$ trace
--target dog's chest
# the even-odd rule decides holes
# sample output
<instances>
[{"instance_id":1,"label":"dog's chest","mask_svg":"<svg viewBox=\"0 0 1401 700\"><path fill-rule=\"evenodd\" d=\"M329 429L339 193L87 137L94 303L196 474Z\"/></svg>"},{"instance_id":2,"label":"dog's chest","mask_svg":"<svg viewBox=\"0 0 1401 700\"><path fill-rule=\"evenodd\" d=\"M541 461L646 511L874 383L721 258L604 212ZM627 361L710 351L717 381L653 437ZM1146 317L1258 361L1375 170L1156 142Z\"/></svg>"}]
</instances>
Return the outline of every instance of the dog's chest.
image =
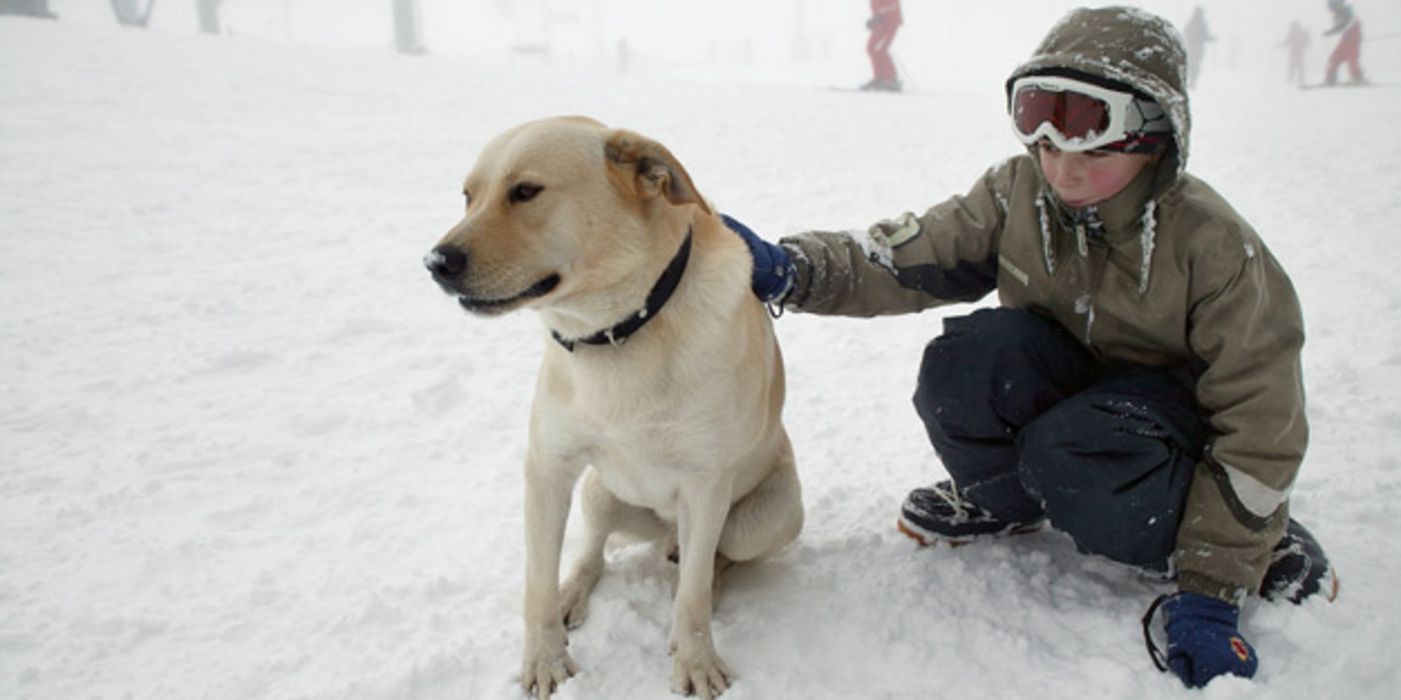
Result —
<instances>
[{"instance_id":1,"label":"dog's chest","mask_svg":"<svg viewBox=\"0 0 1401 700\"><path fill-rule=\"evenodd\" d=\"M579 386L581 392L562 418L567 424L559 426L582 450L610 492L626 502L653 510L664 519L673 519L678 495L682 489L718 478L735 464L737 446L754 441L747 433L761 421L745 419L743 410L737 412L733 393L713 390L720 380L703 389L672 383L669 390L658 391L655 384L646 392L618 391L619 386L599 387ZM583 393L597 387L598 393Z\"/></svg>"},{"instance_id":2,"label":"dog's chest","mask_svg":"<svg viewBox=\"0 0 1401 700\"><path fill-rule=\"evenodd\" d=\"M678 496L682 488L684 472L678 468L659 463L645 464L639 461L624 459L599 459L594 465L605 487L618 498L630 504L652 510L663 520L675 522Z\"/></svg>"},{"instance_id":3,"label":"dog's chest","mask_svg":"<svg viewBox=\"0 0 1401 700\"><path fill-rule=\"evenodd\" d=\"M724 442L732 436L723 433L721 425L708 430L703 427L714 422L701 415L685 411L684 416L659 416L634 423L614 423L596 426L589 451L591 464L598 472L608 490L626 502L654 510L663 518L673 519L678 493L689 484L712 480L734 462Z\"/></svg>"}]
</instances>

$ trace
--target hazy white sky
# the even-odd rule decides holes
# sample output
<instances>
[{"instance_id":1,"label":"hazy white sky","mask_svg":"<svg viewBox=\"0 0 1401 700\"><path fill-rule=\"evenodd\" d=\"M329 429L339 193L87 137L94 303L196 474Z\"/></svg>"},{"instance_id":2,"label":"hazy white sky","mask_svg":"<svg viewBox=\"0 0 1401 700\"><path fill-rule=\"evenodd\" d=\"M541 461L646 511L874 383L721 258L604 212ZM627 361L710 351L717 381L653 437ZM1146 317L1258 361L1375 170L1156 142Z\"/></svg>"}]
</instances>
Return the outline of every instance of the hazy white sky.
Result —
<instances>
[{"instance_id":1,"label":"hazy white sky","mask_svg":"<svg viewBox=\"0 0 1401 700\"><path fill-rule=\"evenodd\" d=\"M751 78L846 83L863 78L868 70L864 50L867 0L419 0L425 41L432 53L443 55L506 55L513 46L549 47L555 63L618 68L625 50L629 70L641 72L687 66L728 67ZM943 86L1002 75L1026 57L1050 24L1067 10L1086 3L1069 0L905 0L905 23L892 48L910 83ZM1298 20L1316 36L1308 58L1310 74L1319 74L1334 39L1320 36L1331 20L1324 0L1146 0L1136 4L1182 25L1199 3L1218 41L1208 47L1202 79L1284 71L1283 50L1277 47L1291 20ZM391 40L391 0L223 0L223 21L226 32L291 42L368 48L389 47ZM1401 3L1396 0L1352 0L1368 37L1362 64L1376 80L1401 75ZM153 13L152 30L193 33L195 0L161 0ZM50 5L64 20L112 22L107 0L50 0Z\"/></svg>"}]
</instances>

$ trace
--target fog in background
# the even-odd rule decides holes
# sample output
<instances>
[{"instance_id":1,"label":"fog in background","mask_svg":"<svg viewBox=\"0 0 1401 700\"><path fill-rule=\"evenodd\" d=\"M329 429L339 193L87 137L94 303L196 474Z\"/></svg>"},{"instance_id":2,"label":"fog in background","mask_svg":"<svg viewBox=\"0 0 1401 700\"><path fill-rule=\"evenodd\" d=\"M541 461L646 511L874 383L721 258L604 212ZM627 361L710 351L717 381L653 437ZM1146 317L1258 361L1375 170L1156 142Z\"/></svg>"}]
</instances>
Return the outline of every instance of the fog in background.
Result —
<instances>
[{"instance_id":1,"label":"fog in background","mask_svg":"<svg viewBox=\"0 0 1401 700\"><path fill-rule=\"evenodd\" d=\"M421 36L429 54L533 62L556 69L854 87L870 76L864 51L869 4L858 0L419 0ZM994 84L1025 58L1053 22L1071 8L1092 3L1052 0L979 0L975 2L905 0L905 22L891 49L908 88L933 91ZM1306 82L1318 82L1336 37L1321 36L1333 21L1324 0L1149 0L1136 4L1183 26L1196 5L1201 5L1216 41L1207 46L1199 88L1221 87L1233 81L1276 78L1283 84L1286 60L1281 44L1291 21L1299 21L1314 38L1306 58ZM390 51L393 45L392 0L222 0L222 33L278 42ZM1361 64L1375 83L1401 80L1401 3L1396 0L1352 0L1366 37ZM170 33L196 33L195 0L159 0L153 11L148 30ZM50 0L49 5L62 21L115 22L108 0Z\"/></svg>"}]
</instances>

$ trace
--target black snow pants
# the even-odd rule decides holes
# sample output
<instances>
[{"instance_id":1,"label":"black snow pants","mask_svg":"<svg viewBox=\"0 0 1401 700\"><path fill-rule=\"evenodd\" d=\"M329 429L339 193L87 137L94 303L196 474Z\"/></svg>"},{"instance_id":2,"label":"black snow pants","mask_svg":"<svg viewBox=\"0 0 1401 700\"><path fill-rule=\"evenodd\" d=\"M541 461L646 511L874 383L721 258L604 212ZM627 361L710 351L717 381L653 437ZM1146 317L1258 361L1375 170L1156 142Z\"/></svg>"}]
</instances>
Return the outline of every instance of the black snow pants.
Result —
<instances>
[{"instance_id":1,"label":"black snow pants","mask_svg":"<svg viewBox=\"0 0 1401 700\"><path fill-rule=\"evenodd\" d=\"M944 320L944 332L926 346L914 401L936 451L964 498L1008 522L1027 523L1048 519L1053 528L1070 535L1082 551L1153 571L1167 571L1195 463L1200 459L1207 430L1190 387L1168 371L1140 365L1104 363L1093 356L1059 324L1026 310L995 308Z\"/></svg>"}]
</instances>

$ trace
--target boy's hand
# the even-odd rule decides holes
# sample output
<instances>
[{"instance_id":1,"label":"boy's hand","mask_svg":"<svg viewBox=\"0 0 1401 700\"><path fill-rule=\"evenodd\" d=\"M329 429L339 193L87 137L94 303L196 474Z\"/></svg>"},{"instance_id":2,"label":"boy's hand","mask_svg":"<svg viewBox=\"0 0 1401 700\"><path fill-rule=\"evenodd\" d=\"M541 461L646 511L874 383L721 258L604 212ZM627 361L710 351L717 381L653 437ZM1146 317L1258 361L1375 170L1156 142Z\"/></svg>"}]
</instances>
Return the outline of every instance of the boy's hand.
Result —
<instances>
[{"instance_id":1,"label":"boy's hand","mask_svg":"<svg viewBox=\"0 0 1401 700\"><path fill-rule=\"evenodd\" d=\"M1248 678L1253 677L1258 667L1258 659L1253 648L1238 632L1239 607L1212 597L1189 593L1179 593L1166 599L1162 606L1167 617L1166 630L1168 639L1167 666L1189 687L1202 687L1218 676L1228 673Z\"/></svg>"},{"instance_id":2,"label":"boy's hand","mask_svg":"<svg viewBox=\"0 0 1401 700\"><path fill-rule=\"evenodd\" d=\"M781 305L791 291L795 282L796 268L789 254L782 247L765 241L743 224L727 215L721 214L723 220L728 227L742 238L748 247L754 263L751 281L751 288L754 294L766 303Z\"/></svg>"}]
</instances>

